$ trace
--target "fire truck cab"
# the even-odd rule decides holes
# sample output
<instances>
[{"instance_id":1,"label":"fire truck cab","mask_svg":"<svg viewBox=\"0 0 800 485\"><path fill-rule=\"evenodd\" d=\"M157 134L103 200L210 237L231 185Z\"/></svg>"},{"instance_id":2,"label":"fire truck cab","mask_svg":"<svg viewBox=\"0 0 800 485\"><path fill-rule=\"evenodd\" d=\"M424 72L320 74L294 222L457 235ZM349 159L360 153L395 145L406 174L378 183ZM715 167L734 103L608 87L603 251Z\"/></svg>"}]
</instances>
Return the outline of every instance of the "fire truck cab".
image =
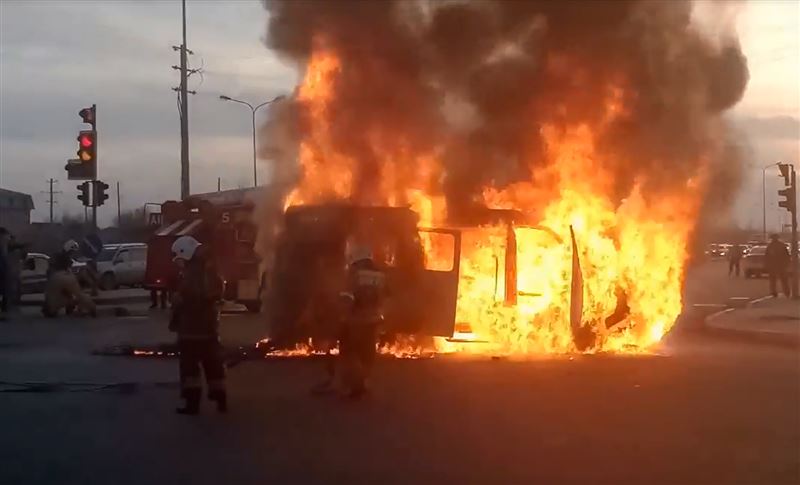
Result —
<instances>
[{"instance_id":1,"label":"fire truck cab","mask_svg":"<svg viewBox=\"0 0 800 485\"><path fill-rule=\"evenodd\" d=\"M385 272L387 279L387 297L384 310L385 328L391 333L449 337L453 334L458 288L460 233L452 230L418 228L418 214L406 207L368 207L343 204L291 206L285 212L282 231L278 236L268 288L270 338L278 345L286 345L307 340L332 328L330 305L334 305L345 275L347 246L355 241L370 247L375 261ZM446 249L448 255L433 268L426 260L422 237L441 239L437 247Z\"/></svg>"},{"instance_id":2,"label":"fire truck cab","mask_svg":"<svg viewBox=\"0 0 800 485\"><path fill-rule=\"evenodd\" d=\"M256 189L246 189L194 195L183 201L168 201L162 204L160 226L151 237L148 243L148 253L145 280L145 286L150 289L161 290L173 290L177 277L177 266L173 263L171 248L176 238L189 234L204 244L210 246L214 264L225 283L224 298L244 305L251 312L260 312L264 279L260 266L260 260L254 249L254 245L257 231L252 219Z\"/></svg>"}]
</instances>

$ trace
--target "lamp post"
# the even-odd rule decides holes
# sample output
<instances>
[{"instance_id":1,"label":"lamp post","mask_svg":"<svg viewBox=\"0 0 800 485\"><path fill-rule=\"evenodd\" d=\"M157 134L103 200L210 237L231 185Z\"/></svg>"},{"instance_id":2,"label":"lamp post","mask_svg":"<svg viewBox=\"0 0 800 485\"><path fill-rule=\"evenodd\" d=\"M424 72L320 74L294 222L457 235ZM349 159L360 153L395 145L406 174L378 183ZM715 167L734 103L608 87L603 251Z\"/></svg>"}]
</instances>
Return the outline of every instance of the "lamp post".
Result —
<instances>
[{"instance_id":1,"label":"lamp post","mask_svg":"<svg viewBox=\"0 0 800 485\"><path fill-rule=\"evenodd\" d=\"M223 95L219 97L222 100L235 102L246 106L250 108L252 116L252 133L253 155L253 165L254 187L257 187L257 165L256 142L256 114L257 110L264 106L271 104L284 98L283 95L278 96L273 99L254 106L250 103Z\"/></svg>"}]
</instances>

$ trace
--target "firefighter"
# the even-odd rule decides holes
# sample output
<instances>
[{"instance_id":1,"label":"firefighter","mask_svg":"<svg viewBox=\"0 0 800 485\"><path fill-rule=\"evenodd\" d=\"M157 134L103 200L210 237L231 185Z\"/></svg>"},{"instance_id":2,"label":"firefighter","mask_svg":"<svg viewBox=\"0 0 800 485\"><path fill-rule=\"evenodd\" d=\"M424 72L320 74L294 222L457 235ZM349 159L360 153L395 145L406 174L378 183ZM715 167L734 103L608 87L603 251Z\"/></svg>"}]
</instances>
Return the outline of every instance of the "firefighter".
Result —
<instances>
[{"instance_id":1,"label":"firefighter","mask_svg":"<svg viewBox=\"0 0 800 485\"><path fill-rule=\"evenodd\" d=\"M790 256L786 245L782 242L777 234L772 234L771 241L766 248L765 259L765 267L769 274L770 290L773 297L777 297L777 280L780 280L782 289L785 296L790 297L788 272L790 264Z\"/></svg>"},{"instance_id":2,"label":"firefighter","mask_svg":"<svg viewBox=\"0 0 800 485\"><path fill-rule=\"evenodd\" d=\"M176 410L179 414L195 415L199 412L202 390L200 377L201 365L203 370L208 388L208 398L216 403L218 412L227 412L227 396L225 388L225 371L218 334L219 316L218 304L222 297L223 283L212 263L205 247L191 236L181 236L172 245L173 260L181 270L181 276L177 286L173 301L170 329L177 333L179 354L179 366L182 396L186 405Z\"/></svg>"},{"instance_id":3,"label":"firefighter","mask_svg":"<svg viewBox=\"0 0 800 485\"><path fill-rule=\"evenodd\" d=\"M45 290L45 300L42 310L43 314L48 317L55 317L63 307L69 315L76 305L85 313L96 316L96 306L92 299L83 292L77 279L71 270L74 259L78 252L79 246L75 240L67 240L62 249L51 258L47 283Z\"/></svg>"},{"instance_id":4,"label":"firefighter","mask_svg":"<svg viewBox=\"0 0 800 485\"><path fill-rule=\"evenodd\" d=\"M374 362L378 328L383 322L383 302L385 294L385 275L376 264L370 250L364 247L356 247L349 258L347 277L347 289L341 294L343 306L342 332L340 337L339 372L339 383L341 392L346 396L356 398L361 396L367 391L367 381Z\"/></svg>"}]
</instances>

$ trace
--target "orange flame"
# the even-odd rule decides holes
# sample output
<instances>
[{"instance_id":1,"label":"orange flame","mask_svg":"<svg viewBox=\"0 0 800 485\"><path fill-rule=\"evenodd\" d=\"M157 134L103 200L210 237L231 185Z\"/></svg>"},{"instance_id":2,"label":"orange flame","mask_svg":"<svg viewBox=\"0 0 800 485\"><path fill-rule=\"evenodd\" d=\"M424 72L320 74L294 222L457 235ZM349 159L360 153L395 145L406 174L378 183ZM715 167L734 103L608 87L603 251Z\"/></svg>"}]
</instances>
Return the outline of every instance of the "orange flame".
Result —
<instances>
[{"instance_id":1,"label":"orange flame","mask_svg":"<svg viewBox=\"0 0 800 485\"><path fill-rule=\"evenodd\" d=\"M545 160L531 166L532 179L500 189L486 188L482 197L487 207L516 209L535 219L537 226L514 226L516 248L507 248L508 228L500 225L464 229L456 317L460 330L450 340L436 339L437 350L515 355L577 352L570 324L570 287L572 275L572 249L569 237L571 226L577 241L584 282L582 325L595 337L587 351L643 352L659 341L673 325L682 308L681 291L688 245L704 184L701 175L677 193L664 194L656 201L642 197L642 179L620 204L611 197L614 186L614 168L627 161L612 159L596 150L595 141L609 123L626 113L623 87L609 87L605 113L596 124L561 125L547 124L540 129L546 143ZM328 109L342 65L333 52L318 49L310 60L305 77L297 93L297 101L305 107L309 124L308 136L301 141L300 162L305 174L286 204L312 203L326 200L355 198L353 179L357 167L353 159L337 150L332 135ZM442 167L434 154L422 157L382 145L386 139L380 132L367 130L364 137L380 157L381 182L362 204L409 205L420 214L420 226L444 223L447 214L446 201L425 186ZM503 275L508 250L516 253L516 291L510 304ZM424 233L420 236L430 265L436 263L441 250Z\"/></svg>"}]
</instances>

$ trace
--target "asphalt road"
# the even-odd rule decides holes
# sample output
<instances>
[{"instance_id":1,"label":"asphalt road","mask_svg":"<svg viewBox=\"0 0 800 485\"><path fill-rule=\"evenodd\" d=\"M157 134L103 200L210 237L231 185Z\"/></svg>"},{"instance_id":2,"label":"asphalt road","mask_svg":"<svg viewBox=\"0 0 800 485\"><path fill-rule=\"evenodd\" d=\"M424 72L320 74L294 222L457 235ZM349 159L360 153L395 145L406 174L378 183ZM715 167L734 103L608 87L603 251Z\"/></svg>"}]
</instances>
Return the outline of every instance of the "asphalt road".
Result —
<instances>
[{"instance_id":1,"label":"asphalt road","mask_svg":"<svg viewBox=\"0 0 800 485\"><path fill-rule=\"evenodd\" d=\"M793 349L715 340L690 330L670 335L655 355L634 357L614 356L555 357L521 361L442 357L426 360L379 360L371 396L359 402L309 396L308 390L321 373L319 360L303 359L246 362L229 370L232 413L219 417L208 405L197 419L173 414L177 389L144 384L137 392L37 393L0 393L0 457L0 483L171 483L464 483L763 484L800 484L800 359ZM163 339L163 326L148 319L132 318L94 321L14 322L0 325L0 380L175 382L175 361L169 360L90 356L88 351L102 344ZM229 342L251 340L261 328L251 317L226 317L224 327ZM719 289L709 297L721 301L740 289L727 289L718 273L707 268L689 278L711 278L697 287Z\"/></svg>"}]
</instances>

